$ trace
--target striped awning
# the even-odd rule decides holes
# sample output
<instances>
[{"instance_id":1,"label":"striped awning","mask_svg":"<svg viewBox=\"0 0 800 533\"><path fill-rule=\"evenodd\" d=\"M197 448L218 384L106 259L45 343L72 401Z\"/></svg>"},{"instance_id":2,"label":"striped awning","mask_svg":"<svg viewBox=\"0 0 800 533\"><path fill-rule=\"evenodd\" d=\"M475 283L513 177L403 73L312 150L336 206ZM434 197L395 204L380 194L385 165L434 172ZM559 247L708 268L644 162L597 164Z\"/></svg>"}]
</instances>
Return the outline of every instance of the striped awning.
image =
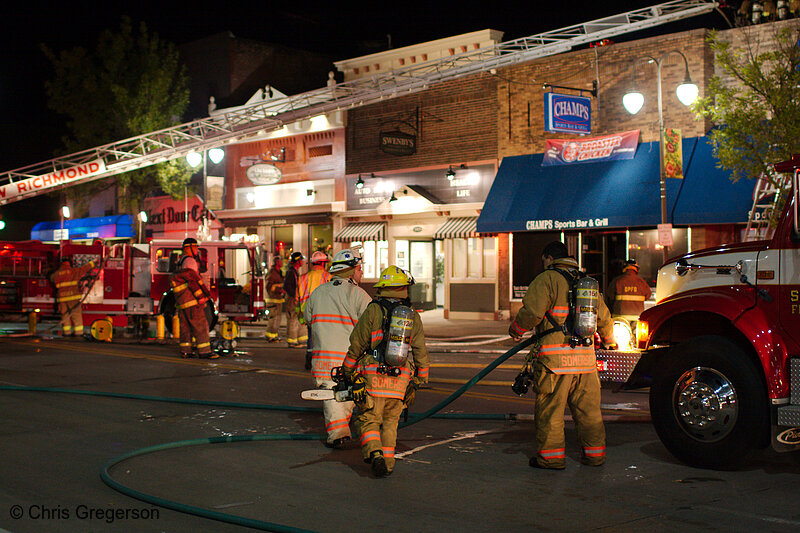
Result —
<instances>
[{"instance_id":1,"label":"striped awning","mask_svg":"<svg viewBox=\"0 0 800 533\"><path fill-rule=\"evenodd\" d=\"M347 224L335 237L333 241L338 242L371 241L386 240L386 222L359 222Z\"/></svg>"},{"instance_id":2,"label":"striped awning","mask_svg":"<svg viewBox=\"0 0 800 533\"><path fill-rule=\"evenodd\" d=\"M476 230L477 217L458 217L448 219L434 234L433 239L439 239L467 238L479 236Z\"/></svg>"}]
</instances>

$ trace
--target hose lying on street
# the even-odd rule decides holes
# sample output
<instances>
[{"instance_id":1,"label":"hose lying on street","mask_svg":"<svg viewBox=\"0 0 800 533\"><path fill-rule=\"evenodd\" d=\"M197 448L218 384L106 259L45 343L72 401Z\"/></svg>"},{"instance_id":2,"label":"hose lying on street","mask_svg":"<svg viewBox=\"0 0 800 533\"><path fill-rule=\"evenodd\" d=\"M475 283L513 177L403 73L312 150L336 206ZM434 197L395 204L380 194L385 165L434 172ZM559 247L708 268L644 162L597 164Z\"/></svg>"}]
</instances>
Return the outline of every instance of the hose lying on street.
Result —
<instances>
[{"instance_id":1,"label":"hose lying on street","mask_svg":"<svg viewBox=\"0 0 800 533\"><path fill-rule=\"evenodd\" d=\"M190 505L138 491L127 486L113 478L110 472L117 465L132 458L170 449L199 445L244 442L286 440L317 440L326 439L326 435L316 434L263 434L253 435L217 437L187 440L165 443L135 450L109 460L101 469L100 476L109 487L132 498L165 508L205 518L265 531L294 533L308 531L290 526L248 518ZM264 404L198 400L72 389L46 387L0 386L1 391L48 392L187 404L286 411L319 412L321 408L313 408ZM535 341L536 337L532 336L516 345L488 365L471 379L439 403L423 413L412 415L399 427L406 427L429 418L480 419L484 420L499 419L516 419L515 415L475 414L436 414L462 395L502 363Z\"/></svg>"}]
</instances>

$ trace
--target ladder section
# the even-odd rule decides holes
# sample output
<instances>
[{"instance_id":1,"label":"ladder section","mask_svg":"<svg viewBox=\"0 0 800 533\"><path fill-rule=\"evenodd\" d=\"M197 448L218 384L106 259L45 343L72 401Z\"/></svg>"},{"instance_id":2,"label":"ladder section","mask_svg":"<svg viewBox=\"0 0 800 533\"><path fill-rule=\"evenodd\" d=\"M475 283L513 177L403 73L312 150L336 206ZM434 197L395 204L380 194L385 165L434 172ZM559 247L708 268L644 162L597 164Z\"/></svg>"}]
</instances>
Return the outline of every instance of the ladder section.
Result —
<instances>
[{"instance_id":1,"label":"ladder section","mask_svg":"<svg viewBox=\"0 0 800 533\"><path fill-rule=\"evenodd\" d=\"M753 204L750 211L744 237L745 241L765 240L770 238L775 228L771 224L773 217L781 207L781 192L789 186L790 174L772 173L768 175L762 172L757 179L753 195Z\"/></svg>"},{"instance_id":2,"label":"ladder section","mask_svg":"<svg viewBox=\"0 0 800 533\"><path fill-rule=\"evenodd\" d=\"M307 92L244 107L228 112L60 157L0 174L0 205L46 193L56 189L102 178L185 156L189 152L222 146L279 129L288 124L319 115L371 104L385 99L422 91L434 84L486 71L568 51L577 46L707 13L719 5L714 0L674 0L665 3L568 27L402 68L368 78L362 78ZM62 176L69 171L75 178L68 181L46 180L49 186L41 188L42 176ZM82 176L75 169L92 165L98 170Z\"/></svg>"}]
</instances>

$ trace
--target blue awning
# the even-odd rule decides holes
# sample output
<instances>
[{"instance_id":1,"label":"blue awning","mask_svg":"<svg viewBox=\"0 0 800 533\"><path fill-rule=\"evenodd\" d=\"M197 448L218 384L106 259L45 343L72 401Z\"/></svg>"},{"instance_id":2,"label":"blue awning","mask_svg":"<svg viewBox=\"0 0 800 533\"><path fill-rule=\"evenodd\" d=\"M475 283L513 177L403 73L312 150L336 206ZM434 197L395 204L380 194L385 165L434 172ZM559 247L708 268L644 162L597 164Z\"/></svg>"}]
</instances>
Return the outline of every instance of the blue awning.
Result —
<instances>
[{"instance_id":1,"label":"blue awning","mask_svg":"<svg viewBox=\"0 0 800 533\"><path fill-rule=\"evenodd\" d=\"M661 222L658 143L640 143L633 159L616 161L542 167L542 154L507 157L503 159L477 223L477 232L488 233L540 230L566 230L655 226ZM717 168L707 137L683 139L684 179L666 179L667 220L674 225L745 223L752 207L754 182L746 180L730 182L730 172Z\"/></svg>"},{"instance_id":2,"label":"blue awning","mask_svg":"<svg viewBox=\"0 0 800 533\"><path fill-rule=\"evenodd\" d=\"M133 225L133 217L129 215L116 215L114 216L93 217L77 219L67 219L63 221L64 238L74 239L113 238L131 238L135 236ZM61 221L49 221L35 224L31 232L31 238L35 240L49 241L58 240L62 226Z\"/></svg>"}]
</instances>

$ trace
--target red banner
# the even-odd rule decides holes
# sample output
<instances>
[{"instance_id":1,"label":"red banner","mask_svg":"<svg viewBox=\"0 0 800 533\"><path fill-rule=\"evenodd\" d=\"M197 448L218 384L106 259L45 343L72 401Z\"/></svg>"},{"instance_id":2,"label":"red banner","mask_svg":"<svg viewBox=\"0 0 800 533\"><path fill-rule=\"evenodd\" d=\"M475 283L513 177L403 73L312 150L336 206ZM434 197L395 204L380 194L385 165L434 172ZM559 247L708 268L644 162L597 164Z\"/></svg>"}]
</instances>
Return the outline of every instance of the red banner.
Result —
<instances>
[{"instance_id":1,"label":"red banner","mask_svg":"<svg viewBox=\"0 0 800 533\"><path fill-rule=\"evenodd\" d=\"M638 145L639 129L617 134L589 138L571 139L547 139L546 147L541 166L548 166L592 162L597 162L628 159L633 159Z\"/></svg>"}]
</instances>

